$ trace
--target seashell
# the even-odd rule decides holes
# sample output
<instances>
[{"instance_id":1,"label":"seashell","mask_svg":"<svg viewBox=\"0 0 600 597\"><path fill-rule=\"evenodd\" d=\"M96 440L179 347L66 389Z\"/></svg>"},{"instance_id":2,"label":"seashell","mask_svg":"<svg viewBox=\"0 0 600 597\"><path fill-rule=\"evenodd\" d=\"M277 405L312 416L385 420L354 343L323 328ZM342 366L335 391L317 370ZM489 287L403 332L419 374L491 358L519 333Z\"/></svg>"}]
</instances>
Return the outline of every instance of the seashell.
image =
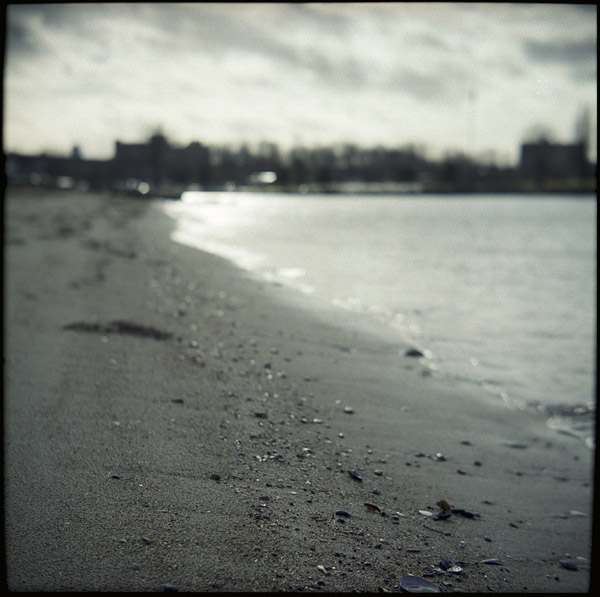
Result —
<instances>
[{"instance_id":1,"label":"seashell","mask_svg":"<svg viewBox=\"0 0 600 597\"><path fill-rule=\"evenodd\" d=\"M432 593L441 592L437 586L423 578L411 575L407 575L399 578L399 585L403 591L411 593Z\"/></svg>"}]
</instances>

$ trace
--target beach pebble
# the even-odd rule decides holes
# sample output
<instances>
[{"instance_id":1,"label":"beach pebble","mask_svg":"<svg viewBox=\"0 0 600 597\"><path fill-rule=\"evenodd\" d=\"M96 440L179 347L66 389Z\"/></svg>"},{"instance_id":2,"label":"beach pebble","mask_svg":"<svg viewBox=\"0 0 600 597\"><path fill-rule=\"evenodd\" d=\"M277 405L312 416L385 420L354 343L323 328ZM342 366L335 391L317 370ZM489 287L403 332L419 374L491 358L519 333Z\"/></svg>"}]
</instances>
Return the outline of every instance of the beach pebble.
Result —
<instances>
[{"instance_id":1,"label":"beach pebble","mask_svg":"<svg viewBox=\"0 0 600 597\"><path fill-rule=\"evenodd\" d=\"M405 352L405 356L410 357L417 358L425 356L424 353L417 349L413 348L409 349Z\"/></svg>"},{"instance_id":2,"label":"beach pebble","mask_svg":"<svg viewBox=\"0 0 600 597\"><path fill-rule=\"evenodd\" d=\"M369 503L364 503L365 506L368 510L373 511L381 512L381 509L377 506L373 504Z\"/></svg>"},{"instance_id":3,"label":"beach pebble","mask_svg":"<svg viewBox=\"0 0 600 597\"><path fill-rule=\"evenodd\" d=\"M451 510L452 514L453 514L461 515L467 518L479 518L481 514L474 512L469 511L461 508L452 508Z\"/></svg>"},{"instance_id":4,"label":"beach pebble","mask_svg":"<svg viewBox=\"0 0 600 597\"><path fill-rule=\"evenodd\" d=\"M561 559L560 564L564 569L575 571L580 570L579 569L576 563L569 560L562 560Z\"/></svg>"},{"instance_id":5,"label":"beach pebble","mask_svg":"<svg viewBox=\"0 0 600 597\"><path fill-rule=\"evenodd\" d=\"M336 510L334 514L337 516L350 517L351 517L351 514L344 510Z\"/></svg>"},{"instance_id":6,"label":"beach pebble","mask_svg":"<svg viewBox=\"0 0 600 597\"><path fill-rule=\"evenodd\" d=\"M352 414L354 413L354 409L352 407L348 406L347 405L344 409L344 413L348 414Z\"/></svg>"},{"instance_id":7,"label":"beach pebble","mask_svg":"<svg viewBox=\"0 0 600 597\"><path fill-rule=\"evenodd\" d=\"M451 516L451 512L444 510L442 510L435 515L433 517L434 520L443 520L447 519Z\"/></svg>"},{"instance_id":8,"label":"beach pebble","mask_svg":"<svg viewBox=\"0 0 600 597\"><path fill-rule=\"evenodd\" d=\"M348 474L355 480L361 482L362 482L362 477L354 470L348 470Z\"/></svg>"},{"instance_id":9,"label":"beach pebble","mask_svg":"<svg viewBox=\"0 0 600 597\"><path fill-rule=\"evenodd\" d=\"M456 564L452 558L448 558L441 561L440 564L440 568L445 571L456 574L463 572L463 568Z\"/></svg>"}]
</instances>

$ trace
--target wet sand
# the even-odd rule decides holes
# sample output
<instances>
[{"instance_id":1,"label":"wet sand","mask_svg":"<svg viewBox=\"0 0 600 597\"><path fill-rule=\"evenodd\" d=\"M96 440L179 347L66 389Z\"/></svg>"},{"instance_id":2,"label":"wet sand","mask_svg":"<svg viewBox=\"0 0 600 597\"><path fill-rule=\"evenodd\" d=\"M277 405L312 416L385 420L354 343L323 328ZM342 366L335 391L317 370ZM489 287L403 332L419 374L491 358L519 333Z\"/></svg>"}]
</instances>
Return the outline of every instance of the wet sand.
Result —
<instances>
[{"instance_id":1,"label":"wet sand","mask_svg":"<svg viewBox=\"0 0 600 597\"><path fill-rule=\"evenodd\" d=\"M593 506L593 452L575 437L557 434L471 386L432 377L398 340L335 311L311 312L290 289L255 280L220 258L171 243L171 222L153 202L114 196L14 189L5 197L5 328L4 341L5 552L7 587L14 591L400 591L400 578L409 574L426 578L443 592L585 592L590 588ZM442 499L452 508L446 517L437 517Z\"/></svg>"}]
</instances>

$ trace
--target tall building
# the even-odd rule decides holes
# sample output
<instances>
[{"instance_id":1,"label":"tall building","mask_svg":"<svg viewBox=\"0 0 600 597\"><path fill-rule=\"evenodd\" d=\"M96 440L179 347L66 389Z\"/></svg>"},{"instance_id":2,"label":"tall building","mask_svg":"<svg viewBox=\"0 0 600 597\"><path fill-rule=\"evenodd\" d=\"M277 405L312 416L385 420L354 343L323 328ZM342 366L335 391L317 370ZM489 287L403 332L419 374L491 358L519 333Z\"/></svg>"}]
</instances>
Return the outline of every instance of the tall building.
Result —
<instances>
[{"instance_id":1,"label":"tall building","mask_svg":"<svg viewBox=\"0 0 600 597\"><path fill-rule=\"evenodd\" d=\"M585 143L581 141L571 144L556 144L543 139L535 142L524 143L521 147L520 166L521 173L525 176L537 180L542 180L550 178L561 179L579 179L588 176L589 166L586 156L586 148Z\"/></svg>"}]
</instances>

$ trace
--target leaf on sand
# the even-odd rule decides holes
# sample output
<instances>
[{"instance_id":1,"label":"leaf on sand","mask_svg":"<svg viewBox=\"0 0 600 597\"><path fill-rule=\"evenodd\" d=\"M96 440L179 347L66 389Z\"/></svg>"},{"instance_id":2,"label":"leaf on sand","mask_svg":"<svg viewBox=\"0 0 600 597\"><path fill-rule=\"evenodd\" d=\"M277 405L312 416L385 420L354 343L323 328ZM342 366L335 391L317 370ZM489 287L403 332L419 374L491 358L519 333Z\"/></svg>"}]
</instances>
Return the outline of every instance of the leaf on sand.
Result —
<instances>
[{"instance_id":1,"label":"leaf on sand","mask_svg":"<svg viewBox=\"0 0 600 597\"><path fill-rule=\"evenodd\" d=\"M439 500L436 505L445 511L451 511L452 508L451 507L448 503L448 502L444 500Z\"/></svg>"}]
</instances>

